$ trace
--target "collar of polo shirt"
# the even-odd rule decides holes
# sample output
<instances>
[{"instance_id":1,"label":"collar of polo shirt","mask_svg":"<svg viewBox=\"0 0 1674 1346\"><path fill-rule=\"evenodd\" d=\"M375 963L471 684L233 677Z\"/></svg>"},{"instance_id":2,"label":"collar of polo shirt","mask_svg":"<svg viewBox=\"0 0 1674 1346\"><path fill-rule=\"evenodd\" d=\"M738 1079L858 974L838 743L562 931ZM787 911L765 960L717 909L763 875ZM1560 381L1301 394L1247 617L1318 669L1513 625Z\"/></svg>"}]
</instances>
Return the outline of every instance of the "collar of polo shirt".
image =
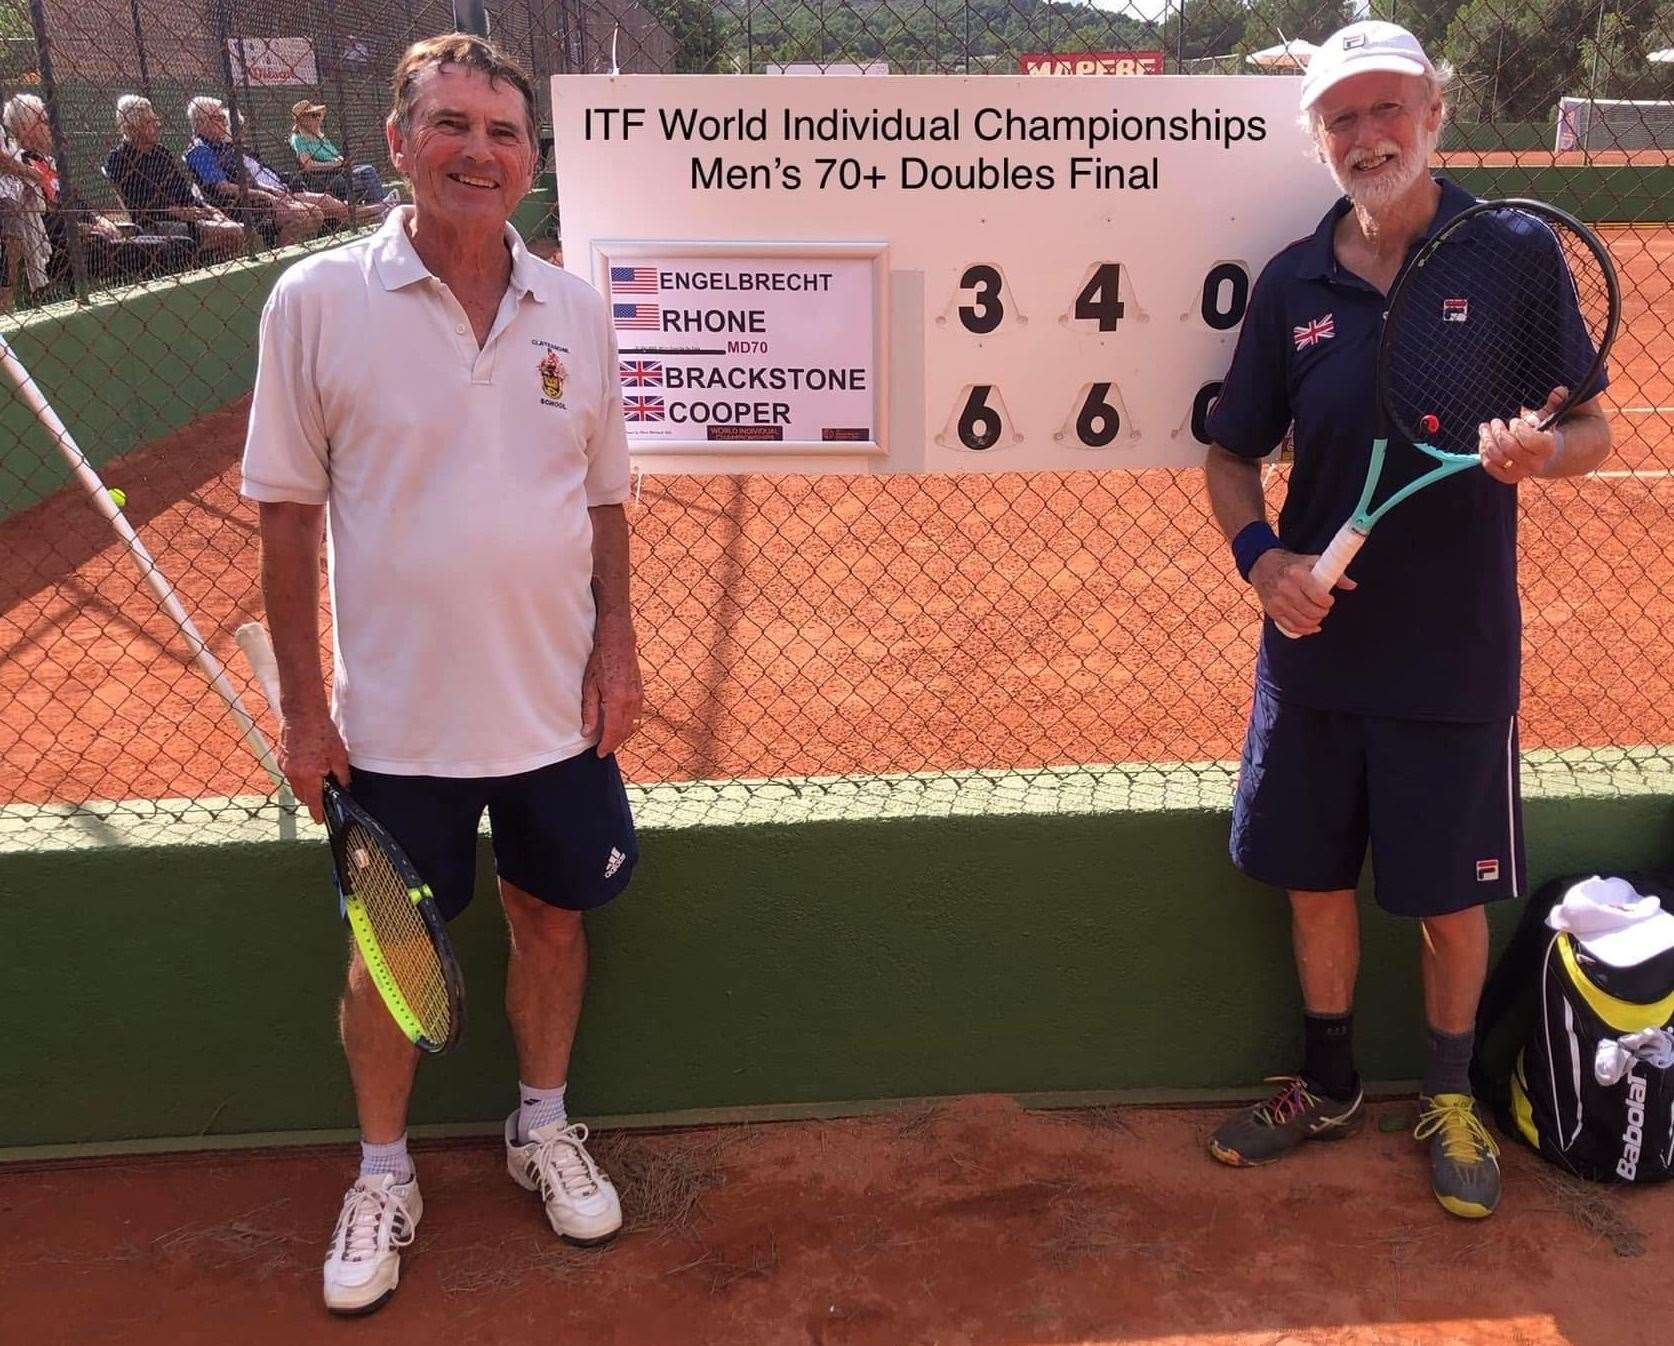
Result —
<instances>
[{"instance_id":1,"label":"collar of polo shirt","mask_svg":"<svg viewBox=\"0 0 1674 1346\"><path fill-rule=\"evenodd\" d=\"M394 290L433 277L414 247L407 229L416 208L408 204L392 210L374 238L372 257L380 281L386 290ZM543 304L552 296L551 283L554 278L544 274L545 266L529 253L516 229L508 222L504 228L512 263L509 285L520 295L527 294Z\"/></svg>"},{"instance_id":2,"label":"collar of polo shirt","mask_svg":"<svg viewBox=\"0 0 1674 1346\"><path fill-rule=\"evenodd\" d=\"M1300 279L1332 280L1337 270L1334 246L1334 231L1337 223L1353 206L1345 195L1338 200L1306 242L1305 258L1298 272ZM1414 251L1432 237L1452 218L1478 201L1476 197L1446 177L1437 175L1435 179L1441 187L1441 196L1434 216L1423 236L1413 242Z\"/></svg>"}]
</instances>

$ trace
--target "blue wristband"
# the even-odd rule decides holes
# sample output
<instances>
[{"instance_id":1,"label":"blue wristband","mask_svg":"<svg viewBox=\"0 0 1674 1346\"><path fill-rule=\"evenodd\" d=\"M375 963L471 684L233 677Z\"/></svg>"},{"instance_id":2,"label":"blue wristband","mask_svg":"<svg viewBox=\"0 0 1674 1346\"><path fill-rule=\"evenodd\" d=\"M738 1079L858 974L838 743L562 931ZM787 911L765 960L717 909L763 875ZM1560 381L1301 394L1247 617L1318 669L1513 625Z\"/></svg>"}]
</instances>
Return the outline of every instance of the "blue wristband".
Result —
<instances>
[{"instance_id":1,"label":"blue wristband","mask_svg":"<svg viewBox=\"0 0 1674 1346\"><path fill-rule=\"evenodd\" d=\"M1247 583L1254 565L1261 555L1281 545L1279 538L1270 526L1263 520L1257 520L1245 526L1233 539L1230 545L1239 574Z\"/></svg>"}]
</instances>

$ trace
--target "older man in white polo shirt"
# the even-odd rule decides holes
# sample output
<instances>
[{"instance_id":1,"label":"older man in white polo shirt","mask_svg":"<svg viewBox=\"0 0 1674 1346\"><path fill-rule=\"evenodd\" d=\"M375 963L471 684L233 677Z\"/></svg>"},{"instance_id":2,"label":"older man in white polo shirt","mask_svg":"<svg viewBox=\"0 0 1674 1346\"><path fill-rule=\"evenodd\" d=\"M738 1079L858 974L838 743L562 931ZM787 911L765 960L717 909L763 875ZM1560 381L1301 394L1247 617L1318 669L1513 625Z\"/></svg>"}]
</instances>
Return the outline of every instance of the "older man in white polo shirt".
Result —
<instances>
[{"instance_id":1,"label":"older man in white polo shirt","mask_svg":"<svg viewBox=\"0 0 1674 1346\"><path fill-rule=\"evenodd\" d=\"M614 338L602 298L582 282L529 256L507 221L532 184L536 101L527 79L486 41L458 33L415 44L398 64L388 138L393 162L412 185L415 205L395 211L376 236L299 262L278 282L262 316L260 363L244 463L244 493L260 503L264 593L281 676L283 769L318 820L322 777L331 771L407 850L450 918L470 901L480 817L487 809L511 941L506 1002L520 1067L520 1106L506 1121L507 1167L520 1186L539 1191L554 1231L574 1243L603 1242L622 1224L617 1192L585 1148L586 1128L566 1123L564 1091L587 965L582 916L623 889L638 856L625 793L612 753L633 728L642 694L628 602L627 457ZM352 950L340 1021L362 1132L362 1173L346 1195L323 1273L328 1308L363 1313L387 1299L423 1209L404 1134L416 1058ZM333 705L328 708L318 641L318 555L328 514L335 643Z\"/></svg>"}]
</instances>

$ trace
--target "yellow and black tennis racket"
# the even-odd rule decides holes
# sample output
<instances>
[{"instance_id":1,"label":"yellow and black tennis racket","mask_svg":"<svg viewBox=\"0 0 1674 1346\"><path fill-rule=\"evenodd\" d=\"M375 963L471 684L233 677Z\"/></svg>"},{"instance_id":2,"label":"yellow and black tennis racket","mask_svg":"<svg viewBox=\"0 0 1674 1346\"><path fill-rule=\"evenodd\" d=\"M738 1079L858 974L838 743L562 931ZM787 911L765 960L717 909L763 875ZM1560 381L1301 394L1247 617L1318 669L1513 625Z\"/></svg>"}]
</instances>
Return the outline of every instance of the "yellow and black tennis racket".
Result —
<instances>
[{"instance_id":1,"label":"yellow and black tennis racket","mask_svg":"<svg viewBox=\"0 0 1674 1346\"><path fill-rule=\"evenodd\" d=\"M465 1011L463 979L443 920L429 888L393 838L330 774L323 781L323 802L335 880L342 908L364 962L390 1014L409 1039L424 1052L445 1052L457 1045L463 1034ZM281 714L277 667L268 632L254 621L239 628L235 635L276 718Z\"/></svg>"}]
</instances>

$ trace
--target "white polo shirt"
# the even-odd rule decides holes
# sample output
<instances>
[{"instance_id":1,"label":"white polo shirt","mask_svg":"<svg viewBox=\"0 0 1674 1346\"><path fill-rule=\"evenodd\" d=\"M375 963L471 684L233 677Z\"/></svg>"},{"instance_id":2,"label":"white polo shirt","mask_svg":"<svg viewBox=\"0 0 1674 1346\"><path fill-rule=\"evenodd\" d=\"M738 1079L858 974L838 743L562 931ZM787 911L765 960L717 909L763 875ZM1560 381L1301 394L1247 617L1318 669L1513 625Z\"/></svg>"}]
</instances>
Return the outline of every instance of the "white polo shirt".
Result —
<instances>
[{"instance_id":1,"label":"white polo shirt","mask_svg":"<svg viewBox=\"0 0 1674 1346\"><path fill-rule=\"evenodd\" d=\"M601 296L581 280L532 258L510 227L511 281L486 343L479 349L464 308L420 260L406 232L413 208L401 207L374 236L300 261L280 278L262 313L258 370L243 466L243 493L254 500L326 504L334 627L334 715L354 766L396 774L474 777L520 773L575 755L590 745L580 726L580 686L594 636L590 507L622 503L628 494L629 468L614 334Z\"/></svg>"}]
</instances>

